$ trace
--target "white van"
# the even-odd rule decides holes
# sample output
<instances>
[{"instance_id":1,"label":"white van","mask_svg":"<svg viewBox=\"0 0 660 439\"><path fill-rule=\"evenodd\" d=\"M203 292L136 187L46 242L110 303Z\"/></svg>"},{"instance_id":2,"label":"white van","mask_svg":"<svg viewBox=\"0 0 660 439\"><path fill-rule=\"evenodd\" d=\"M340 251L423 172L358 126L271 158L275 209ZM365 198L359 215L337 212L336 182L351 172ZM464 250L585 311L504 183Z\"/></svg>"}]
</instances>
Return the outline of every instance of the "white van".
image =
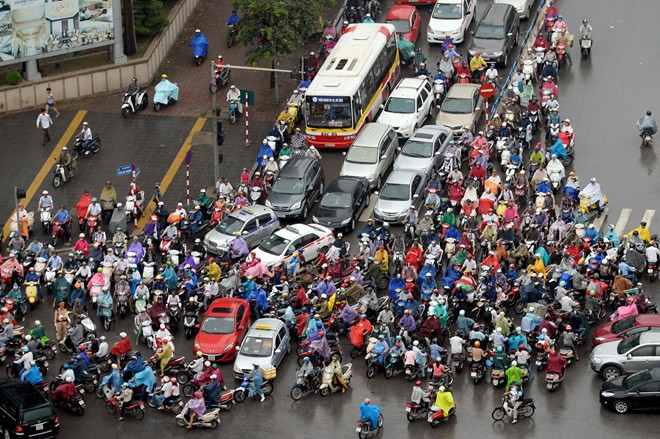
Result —
<instances>
[{"instance_id":1,"label":"white van","mask_svg":"<svg viewBox=\"0 0 660 439\"><path fill-rule=\"evenodd\" d=\"M448 33L456 44L463 42L468 29L474 17L476 10L477 0L437 0L437 1L432 11L427 30L427 41L430 43L441 43Z\"/></svg>"}]
</instances>

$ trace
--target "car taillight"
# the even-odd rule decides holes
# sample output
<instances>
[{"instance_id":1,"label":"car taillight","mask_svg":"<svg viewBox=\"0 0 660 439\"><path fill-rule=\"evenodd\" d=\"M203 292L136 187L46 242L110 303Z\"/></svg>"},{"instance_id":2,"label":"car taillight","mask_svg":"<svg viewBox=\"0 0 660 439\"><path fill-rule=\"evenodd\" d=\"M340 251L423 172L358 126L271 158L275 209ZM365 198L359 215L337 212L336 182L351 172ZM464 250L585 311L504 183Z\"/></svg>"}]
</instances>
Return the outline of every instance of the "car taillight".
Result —
<instances>
[{"instance_id":1,"label":"car taillight","mask_svg":"<svg viewBox=\"0 0 660 439\"><path fill-rule=\"evenodd\" d=\"M55 421L55 425L58 426L59 426L59 417L56 417L54 423Z\"/></svg>"},{"instance_id":2,"label":"car taillight","mask_svg":"<svg viewBox=\"0 0 660 439\"><path fill-rule=\"evenodd\" d=\"M20 424L15 427L15 432L19 433L23 432L23 428Z\"/></svg>"}]
</instances>

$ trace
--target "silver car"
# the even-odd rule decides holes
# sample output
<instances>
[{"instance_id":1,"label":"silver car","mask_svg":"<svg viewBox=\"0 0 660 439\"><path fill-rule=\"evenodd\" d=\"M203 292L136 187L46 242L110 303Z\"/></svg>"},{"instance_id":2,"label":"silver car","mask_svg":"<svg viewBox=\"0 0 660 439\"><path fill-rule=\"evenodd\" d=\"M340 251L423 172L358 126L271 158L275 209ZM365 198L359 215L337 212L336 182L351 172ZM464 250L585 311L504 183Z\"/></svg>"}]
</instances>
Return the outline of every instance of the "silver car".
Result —
<instances>
[{"instance_id":1,"label":"silver car","mask_svg":"<svg viewBox=\"0 0 660 439\"><path fill-rule=\"evenodd\" d=\"M280 224L278 219L272 210L261 205L253 205L241 209L230 214L213 229L207 233L204 239L204 246L208 252L216 254L222 249L226 249L240 231L243 238L251 249L257 246L274 232L280 229Z\"/></svg>"},{"instance_id":2,"label":"silver car","mask_svg":"<svg viewBox=\"0 0 660 439\"><path fill-rule=\"evenodd\" d=\"M235 378L240 380L253 369L255 363L263 369L268 369L272 367L277 368L283 359L290 351L290 336L287 326L280 320L272 318L262 318L255 321L245 336L240 346L237 346L237 355L235 359L233 369Z\"/></svg>"},{"instance_id":3,"label":"silver car","mask_svg":"<svg viewBox=\"0 0 660 439\"><path fill-rule=\"evenodd\" d=\"M393 223L401 223L407 215L410 206L414 206L418 211L424 200L424 192L427 176L419 171L406 169L393 170L384 185L378 194L373 213L375 218L379 221Z\"/></svg>"},{"instance_id":4,"label":"silver car","mask_svg":"<svg viewBox=\"0 0 660 439\"><path fill-rule=\"evenodd\" d=\"M443 159L443 155L449 143L453 138L453 134L451 129L445 126L439 125L427 125L418 129L403 146L394 164L394 169L411 169L420 171L428 176L432 169L441 165Z\"/></svg>"},{"instance_id":5,"label":"silver car","mask_svg":"<svg viewBox=\"0 0 660 439\"><path fill-rule=\"evenodd\" d=\"M367 178L371 189L380 188L384 175L394 160L399 144L398 136L394 130L390 125L379 123L367 123L353 144L347 152L339 175L362 178Z\"/></svg>"},{"instance_id":6,"label":"silver car","mask_svg":"<svg viewBox=\"0 0 660 439\"><path fill-rule=\"evenodd\" d=\"M591 369L600 374L607 380L617 377L621 375L636 372L643 369L660 367L660 332L650 331L633 335L623 340L605 343L599 345L594 348L591 354L590 363Z\"/></svg>"}]
</instances>

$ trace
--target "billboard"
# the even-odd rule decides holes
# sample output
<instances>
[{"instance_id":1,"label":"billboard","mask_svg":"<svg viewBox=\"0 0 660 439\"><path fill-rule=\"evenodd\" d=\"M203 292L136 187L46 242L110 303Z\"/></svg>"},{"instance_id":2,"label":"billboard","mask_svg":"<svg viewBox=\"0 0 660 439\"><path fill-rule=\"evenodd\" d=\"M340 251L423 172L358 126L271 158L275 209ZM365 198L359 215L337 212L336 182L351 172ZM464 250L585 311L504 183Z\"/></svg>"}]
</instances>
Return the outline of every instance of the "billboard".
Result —
<instances>
[{"instance_id":1,"label":"billboard","mask_svg":"<svg viewBox=\"0 0 660 439\"><path fill-rule=\"evenodd\" d=\"M113 43L115 37L112 2L116 0L0 0L0 65L3 65L56 55L74 51L83 50Z\"/></svg>"}]
</instances>

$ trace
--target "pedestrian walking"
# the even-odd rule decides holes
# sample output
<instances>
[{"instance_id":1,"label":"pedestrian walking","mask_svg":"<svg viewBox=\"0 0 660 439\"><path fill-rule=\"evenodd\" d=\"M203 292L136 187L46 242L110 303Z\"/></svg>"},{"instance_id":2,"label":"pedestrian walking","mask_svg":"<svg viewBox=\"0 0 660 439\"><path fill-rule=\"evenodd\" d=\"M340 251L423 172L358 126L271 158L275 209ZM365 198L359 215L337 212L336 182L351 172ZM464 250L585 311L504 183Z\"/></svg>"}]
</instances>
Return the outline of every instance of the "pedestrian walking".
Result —
<instances>
[{"instance_id":1,"label":"pedestrian walking","mask_svg":"<svg viewBox=\"0 0 660 439\"><path fill-rule=\"evenodd\" d=\"M37 119L36 123L37 127L43 129L43 142L42 146L45 147L49 143L51 139L50 135L49 130L53 123L51 118L47 111L49 109L46 107L44 107L41 112Z\"/></svg>"},{"instance_id":2,"label":"pedestrian walking","mask_svg":"<svg viewBox=\"0 0 660 439\"><path fill-rule=\"evenodd\" d=\"M56 112L56 116L54 117L59 117L60 113L55 106L55 99L53 94L51 88L47 88L46 103L47 103L46 112L51 108Z\"/></svg>"}]
</instances>

